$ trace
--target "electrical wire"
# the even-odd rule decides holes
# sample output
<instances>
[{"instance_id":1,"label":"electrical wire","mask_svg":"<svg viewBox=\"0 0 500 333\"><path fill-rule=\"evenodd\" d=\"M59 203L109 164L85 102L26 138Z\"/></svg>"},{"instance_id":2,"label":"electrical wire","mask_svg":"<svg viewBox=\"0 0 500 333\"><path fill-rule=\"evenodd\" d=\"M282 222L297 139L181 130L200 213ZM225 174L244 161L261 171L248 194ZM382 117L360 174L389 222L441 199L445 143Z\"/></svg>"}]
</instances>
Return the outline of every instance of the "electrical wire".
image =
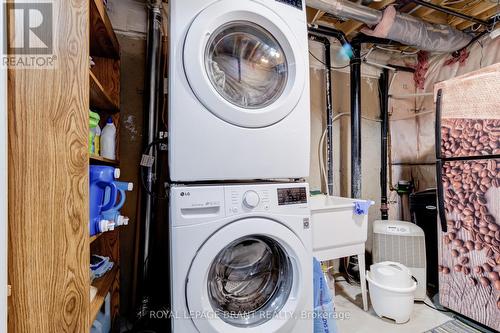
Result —
<instances>
[{"instance_id":1,"label":"electrical wire","mask_svg":"<svg viewBox=\"0 0 500 333\"><path fill-rule=\"evenodd\" d=\"M431 110L432 111L426 111L418 113L417 113L407 116L400 118L394 119L390 119L390 121L398 121L411 119L416 118L420 116L421 116L425 115L430 114L435 112Z\"/></svg>"},{"instance_id":2,"label":"electrical wire","mask_svg":"<svg viewBox=\"0 0 500 333\"><path fill-rule=\"evenodd\" d=\"M482 42L478 39L477 42L480 45L481 49L481 56L479 66L480 64L480 68L482 68L482 63L484 55L483 52L484 47Z\"/></svg>"},{"instance_id":3,"label":"electrical wire","mask_svg":"<svg viewBox=\"0 0 500 333\"><path fill-rule=\"evenodd\" d=\"M389 48L380 46L379 45L375 45L374 48L385 51L396 53L398 53L403 56L415 56L419 51L410 52L394 49Z\"/></svg>"},{"instance_id":4,"label":"electrical wire","mask_svg":"<svg viewBox=\"0 0 500 333\"><path fill-rule=\"evenodd\" d=\"M495 28L497 21L498 17L500 14L500 0L497 0L496 11L495 15L494 16L492 25L487 30L488 32L492 32Z\"/></svg>"},{"instance_id":5,"label":"electrical wire","mask_svg":"<svg viewBox=\"0 0 500 333\"><path fill-rule=\"evenodd\" d=\"M327 64L323 61L321 60L316 56L309 50L309 54L316 60L326 67L327 67ZM338 67L334 66L328 66L332 69L342 69L346 68L350 66L350 64L346 64L348 65Z\"/></svg>"},{"instance_id":6,"label":"electrical wire","mask_svg":"<svg viewBox=\"0 0 500 333\"><path fill-rule=\"evenodd\" d=\"M163 196L153 192L153 190L147 187L146 183L144 178L145 178L144 170L150 167L143 166L141 163L140 168L140 175L142 188L146 191L147 194L154 198L156 198L160 200L168 200L168 192L164 195ZM149 143L144 150L142 155L149 155L149 153L152 147L158 145L163 144L167 144L167 140L165 139L156 139Z\"/></svg>"},{"instance_id":7,"label":"electrical wire","mask_svg":"<svg viewBox=\"0 0 500 333\"><path fill-rule=\"evenodd\" d=\"M443 309L440 309L434 306L429 305L427 302L423 301L422 303L428 307L434 310L446 313L448 312L452 312L451 311Z\"/></svg>"},{"instance_id":8,"label":"electrical wire","mask_svg":"<svg viewBox=\"0 0 500 333\"><path fill-rule=\"evenodd\" d=\"M320 176L324 183L326 190L327 195L330 196L331 194L329 191L329 187L327 175L325 162L323 157L324 155L324 143L328 129L329 128L326 128L323 133L320 139L318 150L319 160L320 172Z\"/></svg>"}]
</instances>

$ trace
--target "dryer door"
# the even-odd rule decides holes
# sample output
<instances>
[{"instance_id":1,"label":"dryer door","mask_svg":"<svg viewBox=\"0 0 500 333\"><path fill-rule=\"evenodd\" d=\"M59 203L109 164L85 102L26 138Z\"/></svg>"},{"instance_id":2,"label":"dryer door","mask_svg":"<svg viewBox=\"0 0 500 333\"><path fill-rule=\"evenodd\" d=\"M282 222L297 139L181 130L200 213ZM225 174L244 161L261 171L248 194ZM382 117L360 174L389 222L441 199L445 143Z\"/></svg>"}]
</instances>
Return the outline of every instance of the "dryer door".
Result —
<instances>
[{"instance_id":1,"label":"dryer door","mask_svg":"<svg viewBox=\"0 0 500 333\"><path fill-rule=\"evenodd\" d=\"M296 323L293 314L300 318L305 302L306 296L301 287L313 281L304 281L302 275L305 265L312 265L312 255L306 251L304 245L292 231L279 222L262 218L248 218L234 222L219 230L208 239L199 250L191 266L186 284L187 301L189 313L200 332L246 332L290 332L290 326Z\"/></svg>"},{"instance_id":2,"label":"dryer door","mask_svg":"<svg viewBox=\"0 0 500 333\"><path fill-rule=\"evenodd\" d=\"M187 34L184 46L183 59L185 72L190 86L199 100L208 110L221 119L234 125L253 128L269 126L283 119L294 109L303 93L308 65L303 55L303 50L289 26L281 17L264 5L251 1L222 0L208 7L196 16Z\"/></svg>"}]
</instances>

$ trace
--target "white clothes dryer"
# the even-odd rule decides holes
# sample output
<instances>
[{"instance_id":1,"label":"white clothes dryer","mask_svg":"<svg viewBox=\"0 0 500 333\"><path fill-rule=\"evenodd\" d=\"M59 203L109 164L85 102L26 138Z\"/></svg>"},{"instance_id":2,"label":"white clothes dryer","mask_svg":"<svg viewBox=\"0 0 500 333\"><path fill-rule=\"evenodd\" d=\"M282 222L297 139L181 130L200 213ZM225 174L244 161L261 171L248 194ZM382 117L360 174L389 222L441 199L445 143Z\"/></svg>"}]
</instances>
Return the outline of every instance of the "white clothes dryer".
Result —
<instances>
[{"instance_id":1,"label":"white clothes dryer","mask_svg":"<svg viewBox=\"0 0 500 333\"><path fill-rule=\"evenodd\" d=\"M171 180L176 181L243 180L287 178L301 178L309 176L310 134L310 109L307 23L304 0L173 0L169 2L170 17L169 40L170 46L169 103L169 160Z\"/></svg>"}]
</instances>

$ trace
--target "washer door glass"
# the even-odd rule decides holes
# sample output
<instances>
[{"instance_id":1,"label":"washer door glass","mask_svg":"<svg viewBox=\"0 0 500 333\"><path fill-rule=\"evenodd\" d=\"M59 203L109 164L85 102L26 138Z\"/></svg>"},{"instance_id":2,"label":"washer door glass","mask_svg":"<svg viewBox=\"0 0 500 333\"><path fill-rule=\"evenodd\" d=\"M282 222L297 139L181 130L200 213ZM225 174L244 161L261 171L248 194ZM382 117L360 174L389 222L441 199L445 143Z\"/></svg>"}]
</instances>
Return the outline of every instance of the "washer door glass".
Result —
<instances>
[{"instance_id":1,"label":"washer door glass","mask_svg":"<svg viewBox=\"0 0 500 333\"><path fill-rule=\"evenodd\" d=\"M226 100L235 105L247 109L260 109L272 104L282 95L288 80L288 69L286 56L278 41L264 28L252 22L240 21L234 21L224 25L214 32L211 38L208 42L205 57L205 65L208 76L213 86Z\"/></svg>"},{"instance_id":2,"label":"washer door glass","mask_svg":"<svg viewBox=\"0 0 500 333\"><path fill-rule=\"evenodd\" d=\"M246 327L259 325L271 319L273 315L279 312L288 300L292 285L293 277L292 267L290 261L282 247L274 240L266 236L256 235L241 238L233 242L220 252L211 264L208 279L208 292L211 305L222 320L235 326Z\"/></svg>"}]
</instances>

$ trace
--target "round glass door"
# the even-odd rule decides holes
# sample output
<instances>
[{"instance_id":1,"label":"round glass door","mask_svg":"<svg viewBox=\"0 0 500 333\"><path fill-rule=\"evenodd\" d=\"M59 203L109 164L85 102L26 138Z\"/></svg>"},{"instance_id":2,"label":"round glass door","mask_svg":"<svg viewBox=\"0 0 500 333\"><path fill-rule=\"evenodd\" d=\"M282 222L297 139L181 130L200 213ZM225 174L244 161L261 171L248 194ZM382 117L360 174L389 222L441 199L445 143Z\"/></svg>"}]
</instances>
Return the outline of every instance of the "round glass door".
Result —
<instances>
[{"instance_id":1,"label":"round glass door","mask_svg":"<svg viewBox=\"0 0 500 333\"><path fill-rule=\"evenodd\" d=\"M187 82L197 99L206 110L229 124L247 128L259 128L273 125L281 121L293 111L303 96L306 85L309 79L307 75L308 66L307 59L307 38L301 42L297 41L296 33L278 13L255 1L220 0L210 5L195 17L187 32L183 48L183 64Z\"/></svg>"},{"instance_id":2,"label":"round glass door","mask_svg":"<svg viewBox=\"0 0 500 333\"><path fill-rule=\"evenodd\" d=\"M205 66L209 79L216 90L228 101L236 106L248 109L261 109L273 103L282 95L288 79L288 69L286 55L277 40L267 31L262 27L251 22L241 21L235 21L224 25L215 31L207 44Z\"/></svg>"},{"instance_id":3,"label":"round glass door","mask_svg":"<svg viewBox=\"0 0 500 333\"><path fill-rule=\"evenodd\" d=\"M221 319L230 324L236 326L246 327L259 325L268 320L282 309L289 297L293 280L293 274L291 264L282 247L275 241L268 237L255 235L241 238L233 242L223 249L212 262L208 276L208 291L210 303Z\"/></svg>"}]
</instances>

